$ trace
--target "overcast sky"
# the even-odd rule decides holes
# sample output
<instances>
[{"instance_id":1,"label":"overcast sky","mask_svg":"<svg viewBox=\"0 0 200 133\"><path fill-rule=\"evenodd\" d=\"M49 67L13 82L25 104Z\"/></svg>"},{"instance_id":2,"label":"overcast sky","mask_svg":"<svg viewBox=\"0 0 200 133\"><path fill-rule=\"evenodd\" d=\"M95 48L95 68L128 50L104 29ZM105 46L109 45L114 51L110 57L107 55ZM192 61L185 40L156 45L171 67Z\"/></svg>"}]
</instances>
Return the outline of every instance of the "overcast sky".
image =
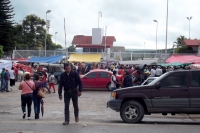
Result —
<instances>
[{"instance_id":1,"label":"overcast sky","mask_svg":"<svg viewBox=\"0 0 200 133\"><path fill-rule=\"evenodd\" d=\"M152 21L155 19L158 21L158 49L165 49L166 28L167 0L10 0L14 8L15 15L14 20L19 23L20 21L24 19L27 15L34 14L38 16L43 19L45 19L46 11L51 9L51 13L48 14L48 19L51 20L50 28L49 32L53 35L51 40L55 41L55 32L59 32L56 36L56 42L60 44L65 48L64 33L64 17L66 22L66 29L67 45L70 46L74 35L92 35L92 28L98 28L98 12L101 11L102 13L102 18L100 18L100 28L107 26L107 36L115 36L116 40L114 44L116 46L125 46L126 49L130 48L135 49L156 49L156 23ZM199 15L200 11L199 4L200 6L200 0L169 0L168 37L168 43L167 47L172 48L173 43L179 35L183 35L187 38L189 38L189 21L185 18L192 16L190 27L190 38L195 40L195 38L199 39L200 25L200 19Z\"/></svg>"}]
</instances>

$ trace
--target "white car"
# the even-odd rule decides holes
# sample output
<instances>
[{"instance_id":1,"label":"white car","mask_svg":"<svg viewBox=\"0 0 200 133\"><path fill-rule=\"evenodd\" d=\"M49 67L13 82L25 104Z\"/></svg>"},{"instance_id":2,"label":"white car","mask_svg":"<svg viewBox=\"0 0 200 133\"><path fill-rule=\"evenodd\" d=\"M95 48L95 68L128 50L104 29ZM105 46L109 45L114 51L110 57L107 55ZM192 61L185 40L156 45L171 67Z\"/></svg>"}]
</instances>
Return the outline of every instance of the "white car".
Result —
<instances>
[{"instance_id":1,"label":"white car","mask_svg":"<svg viewBox=\"0 0 200 133\"><path fill-rule=\"evenodd\" d=\"M150 77L146 79L141 85L147 85L153 81L154 80L160 77Z\"/></svg>"}]
</instances>

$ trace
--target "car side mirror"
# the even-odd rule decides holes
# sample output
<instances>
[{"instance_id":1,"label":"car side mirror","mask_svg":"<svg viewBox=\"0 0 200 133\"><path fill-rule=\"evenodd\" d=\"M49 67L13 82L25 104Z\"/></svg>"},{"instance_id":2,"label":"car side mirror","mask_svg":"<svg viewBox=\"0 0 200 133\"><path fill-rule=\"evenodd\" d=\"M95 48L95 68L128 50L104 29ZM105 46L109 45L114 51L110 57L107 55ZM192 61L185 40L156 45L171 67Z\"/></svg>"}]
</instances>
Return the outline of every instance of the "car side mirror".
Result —
<instances>
[{"instance_id":1,"label":"car side mirror","mask_svg":"<svg viewBox=\"0 0 200 133\"><path fill-rule=\"evenodd\" d=\"M155 85L155 88L158 89L161 87L161 82L157 82Z\"/></svg>"}]
</instances>

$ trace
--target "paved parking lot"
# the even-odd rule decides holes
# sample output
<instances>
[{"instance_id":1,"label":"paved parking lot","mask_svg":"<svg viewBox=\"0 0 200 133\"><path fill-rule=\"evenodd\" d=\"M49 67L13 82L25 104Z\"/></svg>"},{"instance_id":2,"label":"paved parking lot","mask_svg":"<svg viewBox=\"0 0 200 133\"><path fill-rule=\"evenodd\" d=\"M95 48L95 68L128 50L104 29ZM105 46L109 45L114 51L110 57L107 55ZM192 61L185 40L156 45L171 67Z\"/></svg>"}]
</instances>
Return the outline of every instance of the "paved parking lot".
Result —
<instances>
[{"instance_id":1,"label":"paved parking lot","mask_svg":"<svg viewBox=\"0 0 200 133\"><path fill-rule=\"evenodd\" d=\"M198 125L200 124L200 115L190 115L182 114L174 116L169 115L167 116L163 116L160 114L156 114L149 116L145 116L142 123L138 124L129 124L123 123L119 115L119 113L114 111L109 108L106 108L106 103L110 98L110 91L84 91L82 95L79 99L80 117L80 122L75 124L72 103L70 109L71 120L68 126L69 131L74 132L108 132L112 131L119 132L128 132L132 131L133 126L135 131L139 131L148 132L147 128L154 130L156 129L152 128L156 125L160 129L168 127L174 127L178 126L181 130L179 131L186 131L185 128L190 131L197 132L198 130L193 131L192 125L196 129L200 129ZM23 120L22 117L20 96L20 92L16 87L10 92L0 92L0 133L4 132L9 133L20 131L29 132L62 132L66 130L63 127L62 123L64 120L64 103L58 99L58 94L56 93L47 94L44 100L44 106L45 110L43 119L38 120L34 120L34 113L32 107L32 120ZM160 132L160 130L157 131Z\"/></svg>"}]
</instances>

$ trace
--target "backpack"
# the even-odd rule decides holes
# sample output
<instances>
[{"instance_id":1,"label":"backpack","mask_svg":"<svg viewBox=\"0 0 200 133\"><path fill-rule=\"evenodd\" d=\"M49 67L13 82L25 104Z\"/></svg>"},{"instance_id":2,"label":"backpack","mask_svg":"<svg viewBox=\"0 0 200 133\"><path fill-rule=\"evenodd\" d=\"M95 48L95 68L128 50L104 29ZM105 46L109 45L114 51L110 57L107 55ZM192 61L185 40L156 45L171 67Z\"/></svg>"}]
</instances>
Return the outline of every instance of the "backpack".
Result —
<instances>
[{"instance_id":1,"label":"backpack","mask_svg":"<svg viewBox=\"0 0 200 133\"><path fill-rule=\"evenodd\" d=\"M9 73L7 72L5 72L4 75L4 79L7 80L8 80Z\"/></svg>"},{"instance_id":2,"label":"backpack","mask_svg":"<svg viewBox=\"0 0 200 133\"><path fill-rule=\"evenodd\" d=\"M125 76L124 81L124 87L131 87L132 85L132 77L130 76Z\"/></svg>"}]
</instances>

